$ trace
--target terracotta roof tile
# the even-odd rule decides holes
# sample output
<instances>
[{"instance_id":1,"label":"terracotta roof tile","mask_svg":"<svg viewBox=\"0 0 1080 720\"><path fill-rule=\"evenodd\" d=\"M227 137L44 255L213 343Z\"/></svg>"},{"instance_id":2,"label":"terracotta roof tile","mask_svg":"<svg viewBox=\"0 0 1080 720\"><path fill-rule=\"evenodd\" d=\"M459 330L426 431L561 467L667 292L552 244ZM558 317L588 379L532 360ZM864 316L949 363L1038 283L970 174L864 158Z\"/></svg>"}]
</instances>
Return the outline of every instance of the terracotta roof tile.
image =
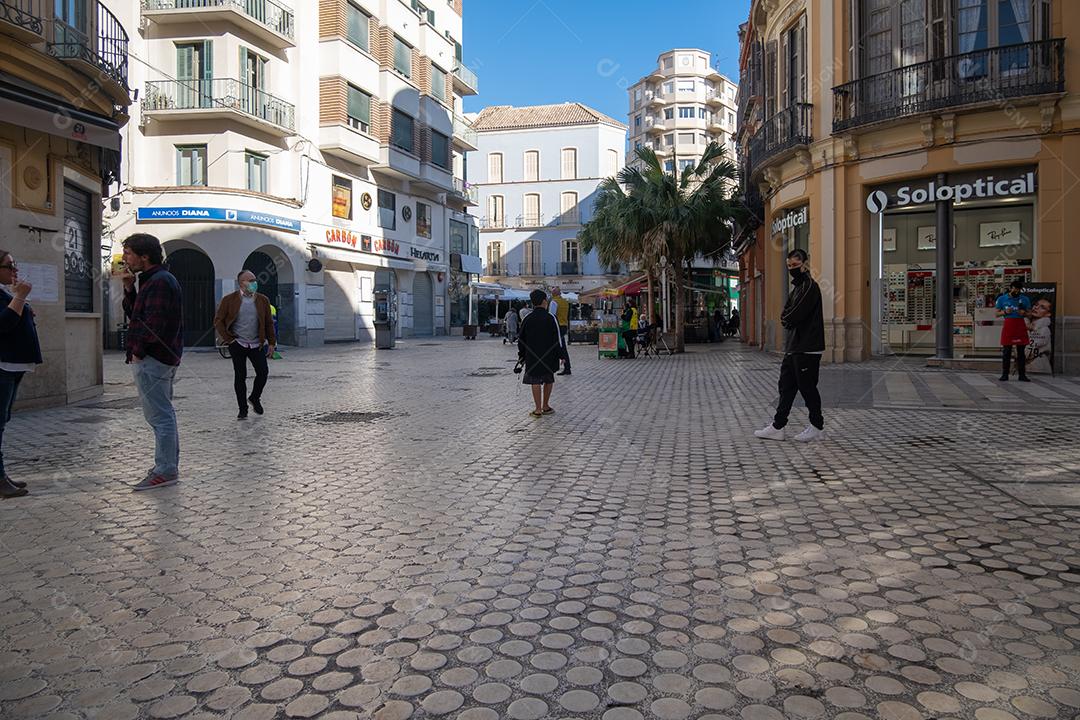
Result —
<instances>
[{"instance_id":1,"label":"terracotta roof tile","mask_svg":"<svg viewBox=\"0 0 1080 720\"><path fill-rule=\"evenodd\" d=\"M518 107L503 105L484 108L478 115L473 125L478 132L500 130L523 129L602 123L625 129L624 124L580 103L572 102L559 104Z\"/></svg>"}]
</instances>

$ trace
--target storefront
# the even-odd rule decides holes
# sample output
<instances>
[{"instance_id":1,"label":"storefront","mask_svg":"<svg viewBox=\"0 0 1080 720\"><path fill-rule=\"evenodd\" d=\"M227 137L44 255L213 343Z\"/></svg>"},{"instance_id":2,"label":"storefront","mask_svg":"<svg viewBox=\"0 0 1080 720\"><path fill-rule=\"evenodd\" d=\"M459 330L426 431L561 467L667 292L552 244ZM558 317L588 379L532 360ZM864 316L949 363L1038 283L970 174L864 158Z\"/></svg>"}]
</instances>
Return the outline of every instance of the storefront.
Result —
<instances>
[{"instance_id":1,"label":"storefront","mask_svg":"<svg viewBox=\"0 0 1080 720\"><path fill-rule=\"evenodd\" d=\"M875 354L934 354L942 339L937 337L940 298L948 298L954 357L996 356L1002 321L995 317L994 301L1014 279L1028 283L1038 278L1037 198L1038 176L1034 165L915 178L868 188L866 210L871 213L870 256L872 347ZM951 278L941 278L940 267L951 267ZM938 282L951 282L951 287L942 294Z\"/></svg>"},{"instance_id":2,"label":"storefront","mask_svg":"<svg viewBox=\"0 0 1080 720\"><path fill-rule=\"evenodd\" d=\"M452 328L461 328L466 325L478 325L477 303L470 301L470 283L478 280L483 271L483 264L479 254L479 230L476 225L452 219L449 222L449 236L450 260L448 293L450 308L450 324Z\"/></svg>"}]
</instances>

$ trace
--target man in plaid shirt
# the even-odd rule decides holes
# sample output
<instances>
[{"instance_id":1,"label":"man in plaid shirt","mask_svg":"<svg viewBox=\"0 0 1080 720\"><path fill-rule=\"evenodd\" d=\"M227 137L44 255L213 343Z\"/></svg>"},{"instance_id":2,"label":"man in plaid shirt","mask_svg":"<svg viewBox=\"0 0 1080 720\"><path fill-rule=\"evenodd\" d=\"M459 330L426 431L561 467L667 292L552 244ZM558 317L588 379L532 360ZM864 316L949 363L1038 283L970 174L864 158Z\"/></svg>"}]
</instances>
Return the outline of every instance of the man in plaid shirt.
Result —
<instances>
[{"instance_id":1,"label":"man in plaid shirt","mask_svg":"<svg viewBox=\"0 0 1080 720\"><path fill-rule=\"evenodd\" d=\"M178 483L179 442L176 415L172 405L173 385L183 351L182 298L181 289L175 277L162 267L163 255L159 240L150 234L134 234L123 242L125 265L123 309L129 320L127 343L127 363L133 365L135 383L142 403L144 416L155 433L155 464L143 479L132 488L137 491L172 485Z\"/></svg>"}]
</instances>

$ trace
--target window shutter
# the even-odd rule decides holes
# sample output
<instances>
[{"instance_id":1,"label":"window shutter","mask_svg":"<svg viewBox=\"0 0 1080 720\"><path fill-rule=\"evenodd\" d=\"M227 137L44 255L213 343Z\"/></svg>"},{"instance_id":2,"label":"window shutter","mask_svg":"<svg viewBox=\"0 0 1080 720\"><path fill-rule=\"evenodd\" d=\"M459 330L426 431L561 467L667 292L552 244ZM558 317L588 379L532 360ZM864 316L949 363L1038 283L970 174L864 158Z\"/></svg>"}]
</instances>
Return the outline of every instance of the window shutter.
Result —
<instances>
[{"instance_id":1,"label":"window shutter","mask_svg":"<svg viewBox=\"0 0 1080 720\"><path fill-rule=\"evenodd\" d=\"M177 76L178 80L189 80L194 79L194 47L190 45L182 45L176 47L177 55Z\"/></svg>"},{"instance_id":2,"label":"window shutter","mask_svg":"<svg viewBox=\"0 0 1080 720\"><path fill-rule=\"evenodd\" d=\"M524 162L524 180L529 181L538 181L539 177L539 152L534 150L525 151Z\"/></svg>"},{"instance_id":3,"label":"window shutter","mask_svg":"<svg viewBox=\"0 0 1080 720\"><path fill-rule=\"evenodd\" d=\"M768 43L766 55L765 89L766 99L766 118L770 117L776 113L777 93L777 41L773 40Z\"/></svg>"},{"instance_id":4,"label":"window shutter","mask_svg":"<svg viewBox=\"0 0 1080 720\"><path fill-rule=\"evenodd\" d=\"M503 182L502 154L498 153L490 153L488 156L489 165L488 172L488 182L493 183L499 183Z\"/></svg>"},{"instance_id":5,"label":"window shutter","mask_svg":"<svg viewBox=\"0 0 1080 720\"><path fill-rule=\"evenodd\" d=\"M577 159L576 149L572 148L567 148L562 150L562 179L576 179L577 173L576 161Z\"/></svg>"}]
</instances>

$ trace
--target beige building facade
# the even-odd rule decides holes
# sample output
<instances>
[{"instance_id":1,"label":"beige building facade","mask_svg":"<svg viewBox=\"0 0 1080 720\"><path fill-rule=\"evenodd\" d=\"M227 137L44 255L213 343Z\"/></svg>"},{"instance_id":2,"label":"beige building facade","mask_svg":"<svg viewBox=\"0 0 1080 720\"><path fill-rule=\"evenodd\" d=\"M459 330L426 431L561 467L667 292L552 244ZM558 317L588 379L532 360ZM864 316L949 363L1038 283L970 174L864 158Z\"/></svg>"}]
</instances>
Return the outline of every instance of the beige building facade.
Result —
<instances>
[{"instance_id":1,"label":"beige building facade","mask_svg":"<svg viewBox=\"0 0 1080 720\"><path fill-rule=\"evenodd\" d=\"M1080 292L1073 267L1079 254L1066 229L1080 221L1076 172L1080 144L1074 135L1080 115L1080 103L1067 91L1080 69L1064 40L1080 28L1080 5L1060 0L905 0L896 3L879 0L754 0L743 30L739 144L748 196L759 192L761 227L741 235L744 299L753 308L746 333L763 348L777 350L783 341L778 319L789 286L783 260L790 248L806 248L826 298L827 361L846 362L893 353L962 358L993 357L1000 348L991 303L1013 279L1020 279L1055 309L1045 333L1052 338L1054 372L1080 373Z\"/></svg>"}]
</instances>

